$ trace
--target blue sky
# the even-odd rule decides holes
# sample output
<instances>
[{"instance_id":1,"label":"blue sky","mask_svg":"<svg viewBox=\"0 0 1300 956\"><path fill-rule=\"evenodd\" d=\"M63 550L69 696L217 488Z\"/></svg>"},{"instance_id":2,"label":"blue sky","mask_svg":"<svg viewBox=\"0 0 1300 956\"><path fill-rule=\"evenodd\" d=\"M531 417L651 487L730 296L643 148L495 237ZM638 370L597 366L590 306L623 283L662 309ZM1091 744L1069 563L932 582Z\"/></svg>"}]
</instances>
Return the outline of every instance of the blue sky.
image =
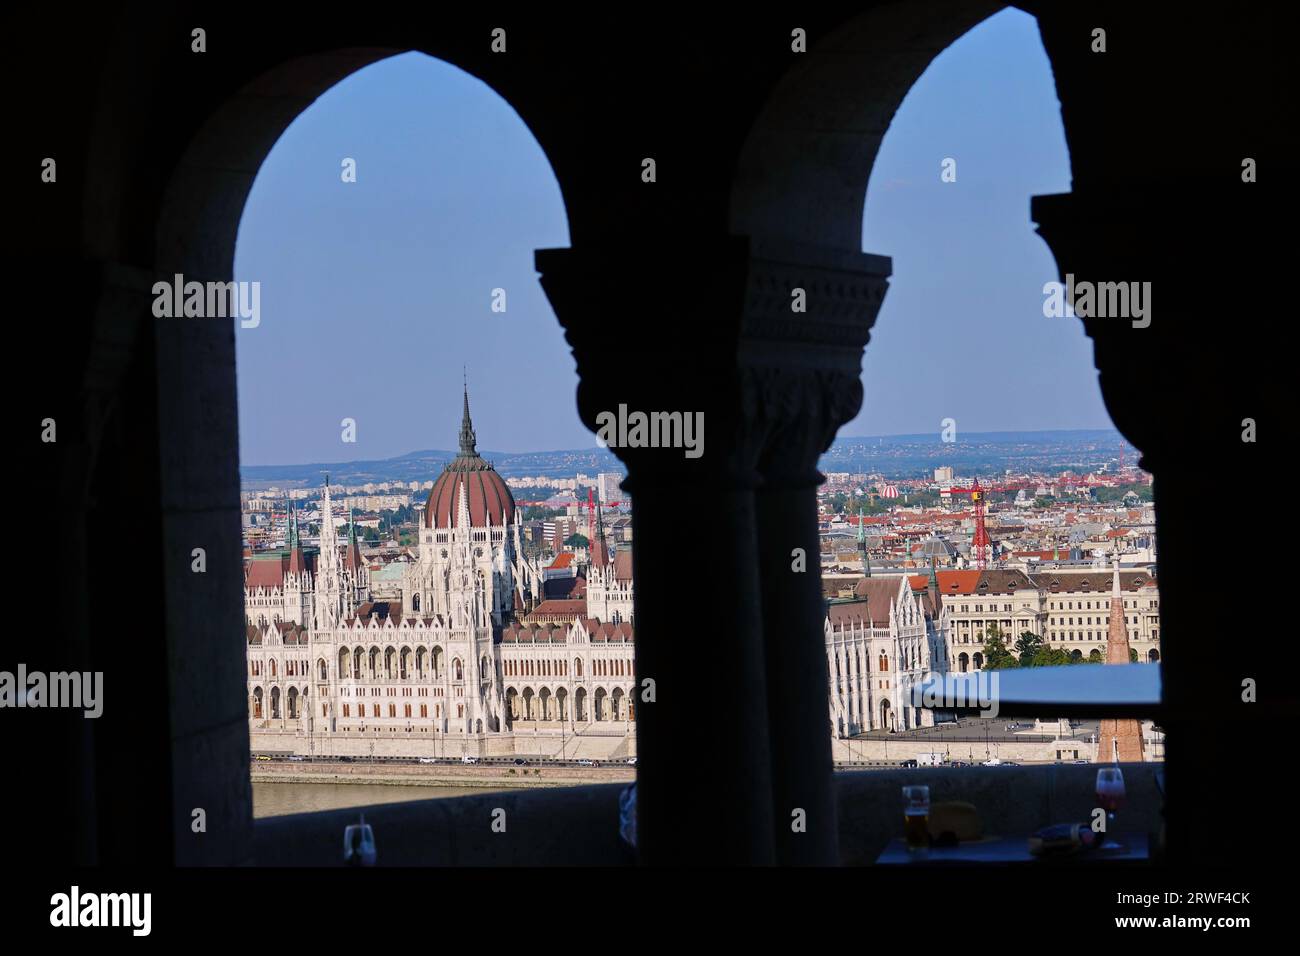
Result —
<instances>
[{"instance_id":1,"label":"blue sky","mask_svg":"<svg viewBox=\"0 0 1300 956\"><path fill-rule=\"evenodd\" d=\"M534 249L568 245L567 222L557 182L541 149L511 107L484 84L454 67L415 53L375 63L329 90L290 125L261 168L246 205L236 249L236 279L261 282L261 325L237 329L241 459L246 464L282 464L389 457L424 448L455 448L462 366L467 365L480 448L509 451L592 447L595 439L577 420L573 361L532 266ZM869 181L863 249L893 257L895 274L864 361L865 409L841 435L938 432L942 418L952 416L960 431L1108 427L1087 341L1077 321L1042 317L1042 284L1056 278L1052 257L1027 220L1031 194L1069 191L1068 159L1049 67L1031 17L1010 9L985 22L940 55L909 93L886 135ZM940 162L957 159L957 183L940 183ZM355 445L340 441L342 418L357 420ZM356 159L357 183L341 182L341 161ZM506 289L507 312L490 311L494 288Z\"/></svg>"}]
</instances>

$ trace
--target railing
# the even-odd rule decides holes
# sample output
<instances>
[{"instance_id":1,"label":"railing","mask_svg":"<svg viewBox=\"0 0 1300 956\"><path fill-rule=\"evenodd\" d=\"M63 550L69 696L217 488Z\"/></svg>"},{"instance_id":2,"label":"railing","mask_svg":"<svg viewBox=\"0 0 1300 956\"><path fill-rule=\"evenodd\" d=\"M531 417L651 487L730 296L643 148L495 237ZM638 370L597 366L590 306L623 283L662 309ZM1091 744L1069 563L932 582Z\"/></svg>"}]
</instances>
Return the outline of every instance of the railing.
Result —
<instances>
[{"instance_id":1,"label":"railing","mask_svg":"<svg viewBox=\"0 0 1300 956\"><path fill-rule=\"evenodd\" d=\"M620 784L539 790L523 790L258 819L254 822L255 858L262 866L340 866L342 830L362 813L374 828L379 866L451 866L474 865L598 866L631 865L634 854L618 837ZM1053 766L973 768L954 773L945 768L892 769L834 774L841 862L850 865L872 864L892 837L901 836L901 785L928 784L933 802L961 800L975 805L986 833L1019 837L1054 822L1086 822L1095 803L1095 766ZM1160 764L1123 765L1128 798L1121 820L1126 830L1154 833L1160 829L1162 799L1154 778ZM511 839L503 842L481 823L498 807L509 814ZM709 863L709 848L701 845L699 863Z\"/></svg>"}]
</instances>

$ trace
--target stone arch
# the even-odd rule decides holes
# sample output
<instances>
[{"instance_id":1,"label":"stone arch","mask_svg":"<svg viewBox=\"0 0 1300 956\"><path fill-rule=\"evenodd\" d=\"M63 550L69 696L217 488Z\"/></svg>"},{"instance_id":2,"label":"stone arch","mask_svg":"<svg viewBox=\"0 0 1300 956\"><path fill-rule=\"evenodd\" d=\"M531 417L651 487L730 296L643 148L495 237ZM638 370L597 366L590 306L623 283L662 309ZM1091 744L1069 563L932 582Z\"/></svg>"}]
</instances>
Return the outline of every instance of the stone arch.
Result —
<instances>
[{"instance_id":1,"label":"stone arch","mask_svg":"<svg viewBox=\"0 0 1300 956\"><path fill-rule=\"evenodd\" d=\"M352 678L355 680L360 680L363 672L364 650L360 647L353 649L352 672Z\"/></svg>"},{"instance_id":2,"label":"stone arch","mask_svg":"<svg viewBox=\"0 0 1300 956\"><path fill-rule=\"evenodd\" d=\"M435 644L431 651L431 670L432 676L436 679L442 678L444 652L441 646Z\"/></svg>"},{"instance_id":3,"label":"stone arch","mask_svg":"<svg viewBox=\"0 0 1300 956\"><path fill-rule=\"evenodd\" d=\"M970 657L966 652L962 652L958 657L959 668L962 673L967 672L970 668Z\"/></svg>"},{"instance_id":4,"label":"stone arch","mask_svg":"<svg viewBox=\"0 0 1300 956\"><path fill-rule=\"evenodd\" d=\"M463 681L463 665L460 657L455 657L452 662L452 679L456 681Z\"/></svg>"},{"instance_id":5,"label":"stone arch","mask_svg":"<svg viewBox=\"0 0 1300 956\"><path fill-rule=\"evenodd\" d=\"M973 2L956 5L938 0L925 0L912 4L883 6L856 16L819 39L776 83L740 150L730 198L730 232L756 239L811 244L857 255L861 253L866 190L874 160L890 121L911 87L938 54L975 26L1007 5L1000 2Z\"/></svg>"},{"instance_id":6,"label":"stone arch","mask_svg":"<svg viewBox=\"0 0 1300 956\"><path fill-rule=\"evenodd\" d=\"M585 688L580 687L575 691L573 704L574 710L574 721L586 721L590 719L588 714L587 699L588 695Z\"/></svg>"},{"instance_id":7,"label":"stone arch","mask_svg":"<svg viewBox=\"0 0 1300 956\"><path fill-rule=\"evenodd\" d=\"M406 680L412 675L412 649L408 646L402 646L398 653L398 666L400 679Z\"/></svg>"},{"instance_id":8,"label":"stone arch","mask_svg":"<svg viewBox=\"0 0 1300 956\"><path fill-rule=\"evenodd\" d=\"M1160 650L1153 648L1149 650L1147 657L1149 662L1153 663L1157 663L1161 660Z\"/></svg>"},{"instance_id":9,"label":"stone arch","mask_svg":"<svg viewBox=\"0 0 1300 956\"><path fill-rule=\"evenodd\" d=\"M426 674L426 660L428 656L428 650L425 646L421 645L416 648L415 655L415 670L418 678L423 679Z\"/></svg>"},{"instance_id":10,"label":"stone arch","mask_svg":"<svg viewBox=\"0 0 1300 956\"><path fill-rule=\"evenodd\" d=\"M279 719L281 715L280 705L281 701L281 694L279 686L272 687L270 695L270 715L271 719Z\"/></svg>"},{"instance_id":11,"label":"stone arch","mask_svg":"<svg viewBox=\"0 0 1300 956\"><path fill-rule=\"evenodd\" d=\"M371 681L375 680L380 676L381 653L379 647L371 645L368 655L369 672L368 676Z\"/></svg>"},{"instance_id":12,"label":"stone arch","mask_svg":"<svg viewBox=\"0 0 1300 956\"><path fill-rule=\"evenodd\" d=\"M383 656L383 663L384 675L386 679L391 680L397 676L397 649L390 645L384 649Z\"/></svg>"},{"instance_id":13,"label":"stone arch","mask_svg":"<svg viewBox=\"0 0 1300 956\"><path fill-rule=\"evenodd\" d=\"M552 715L553 697L548 687L542 687L538 695L538 719L548 721L553 719Z\"/></svg>"},{"instance_id":14,"label":"stone arch","mask_svg":"<svg viewBox=\"0 0 1300 956\"><path fill-rule=\"evenodd\" d=\"M523 715L521 719L530 721L536 719L536 695L532 687L530 686L524 689L521 700L522 702L522 711Z\"/></svg>"},{"instance_id":15,"label":"stone arch","mask_svg":"<svg viewBox=\"0 0 1300 956\"><path fill-rule=\"evenodd\" d=\"M556 691L555 697L557 713L557 719L561 721L565 721L569 719L569 699L568 691L562 687Z\"/></svg>"},{"instance_id":16,"label":"stone arch","mask_svg":"<svg viewBox=\"0 0 1300 956\"><path fill-rule=\"evenodd\" d=\"M321 681L328 681L328 665L324 657L318 658L317 665L318 679Z\"/></svg>"},{"instance_id":17,"label":"stone arch","mask_svg":"<svg viewBox=\"0 0 1300 956\"><path fill-rule=\"evenodd\" d=\"M972 666L974 670L979 670L983 668L984 658L982 652L975 652L972 656Z\"/></svg>"},{"instance_id":18,"label":"stone arch","mask_svg":"<svg viewBox=\"0 0 1300 956\"><path fill-rule=\"evenodd\" d=\"M611 720L619 721L624 719L624 708L625 694L621 688L615 688L611 695L610 704Z\"/></svg>"},{"instance_id":19,"label":"stone arch","mask_svg":"<svg viewBox=\"0 0 1300 956\"><path fill-rule=\"evenodd\" d=\"M254 689L252 696L252 715L253 719L262 719L264 710L264 695L262 686Z\"/></svg>"},{"instance_id":20,"label":"stone arch","mask_svg":"<svg viewBox=\"0 0 1300 956\"><path fill-rule=\"evenodd\" d=\"M593 719L599 722L608 720L608 693L605 688L601 687L595 691L593 699Z\"/></svg>"}]
</instances>

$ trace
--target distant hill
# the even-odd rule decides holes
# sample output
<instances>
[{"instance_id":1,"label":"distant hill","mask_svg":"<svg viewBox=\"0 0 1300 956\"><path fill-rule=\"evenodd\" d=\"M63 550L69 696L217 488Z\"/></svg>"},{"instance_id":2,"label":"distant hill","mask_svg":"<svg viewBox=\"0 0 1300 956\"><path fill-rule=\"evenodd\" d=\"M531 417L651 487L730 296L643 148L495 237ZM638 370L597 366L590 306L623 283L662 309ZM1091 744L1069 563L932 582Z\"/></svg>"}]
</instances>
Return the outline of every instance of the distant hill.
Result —
<instances>
[{"instance_id":1,"label":"distant hill","mask_svg":"<svg viewBox=\"0 0 1300 956\"><path fill-rule=\"evenodd\" d=\"M1117 458L1123 441L1115 430L960 433L956 443L942 443L937 434L838 438L818 464L823 472L879 472L890 478L914 478L930 474L936 466L950 465L961 475L988 475L1008 469L1020 471L1092 470ZM325 472L338 484L395 481L427 481L436 478L456 453L448 450L423 450L388 459L337 463L241 466L241 479L246 489L319 485ZM522 453L486 452L481 453L504 477L541 476L569 477L577 473L622 472L622 465L609 449L595 448ZM1131 461L1136 453L1130 446L1126 451Z\"/></svg>"}]
</instances>

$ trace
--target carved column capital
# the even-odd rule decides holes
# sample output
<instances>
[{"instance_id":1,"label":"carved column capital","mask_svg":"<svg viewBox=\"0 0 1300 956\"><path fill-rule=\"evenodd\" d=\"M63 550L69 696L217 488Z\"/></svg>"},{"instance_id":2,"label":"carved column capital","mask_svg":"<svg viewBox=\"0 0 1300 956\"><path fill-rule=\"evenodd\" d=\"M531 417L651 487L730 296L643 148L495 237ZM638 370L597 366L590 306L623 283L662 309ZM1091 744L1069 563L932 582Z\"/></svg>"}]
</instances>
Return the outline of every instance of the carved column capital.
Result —
<instances>
[{"instance_id":1,"label":"carved column capital","mask_svg":"<svg viewBox=\"0 0 1300 956\"><path fill-rule=\"evenodd\" d=\"M640 472L671 482L721 478L737 486L753 486L762 481L816 484L816 459L828 446L838 428L856 414L862 403L861 358L886 290L890 267L889 258L820 247L731 237L718 243L685 242L673 251L644 247L542 250L536 254L542 284L566 332L581 378L577 396L580 417L596 433L602 417L624 407L630 411L704 413L705 447L702 458L690 459L662 448L611 448L628 467L633 486Z\"/></svg>"}]
</instances>

